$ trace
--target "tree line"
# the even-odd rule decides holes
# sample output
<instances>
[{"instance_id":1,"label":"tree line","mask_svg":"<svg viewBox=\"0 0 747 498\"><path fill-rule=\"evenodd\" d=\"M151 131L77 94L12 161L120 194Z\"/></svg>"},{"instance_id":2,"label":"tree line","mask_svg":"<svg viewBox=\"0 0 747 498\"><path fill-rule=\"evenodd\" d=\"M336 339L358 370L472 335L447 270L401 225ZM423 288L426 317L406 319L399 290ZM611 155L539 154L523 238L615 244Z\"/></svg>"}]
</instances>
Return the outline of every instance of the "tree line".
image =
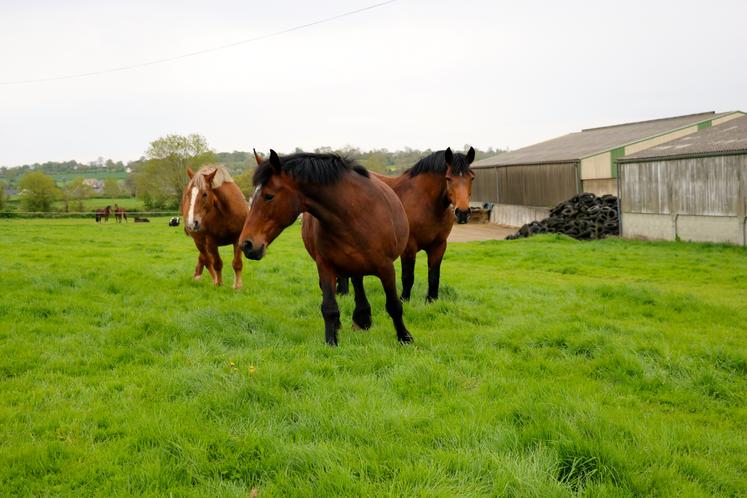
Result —
<instances>
[{"instance_id":1,"label":"tree line","mask_svg":"<svg viewBox=\"0 0 747 498\"><path fill-rule=\"evenodd\" d=\"M0 167L0 211L8 209L7 188L12 185L17 191L22 211L51 211L55 201L62 200L62 211L83 211L83 200L95 196L91 185L83 178L92 173L108 174L119 173L121 178L110 176L104 178L103 196L107 198L130 196L141 200L147 211L178 210L183 190L188 182L186 171L188 167L195 171L206 164L222 164L229 170L237 184L247 196L252 192L252 174L256 166L254 154L246 151L214 152L203 135L185 135L167 135L150 143L143 158L126 163L102 159L85 164L74 161L37 163L16 168ZM433 151L407 148L400 150L377 149L366 151L350 146L338 149L320 147L313 150L317 153L337 153L355 160L370 170L391 175L400 173ZM497 154L502 150L490 148L485 150L476 150L477 159ZM54 177L73 177L64 181L55 181ZM303 152L297 148L286 153Z\"/></svg>"}]
</instances>

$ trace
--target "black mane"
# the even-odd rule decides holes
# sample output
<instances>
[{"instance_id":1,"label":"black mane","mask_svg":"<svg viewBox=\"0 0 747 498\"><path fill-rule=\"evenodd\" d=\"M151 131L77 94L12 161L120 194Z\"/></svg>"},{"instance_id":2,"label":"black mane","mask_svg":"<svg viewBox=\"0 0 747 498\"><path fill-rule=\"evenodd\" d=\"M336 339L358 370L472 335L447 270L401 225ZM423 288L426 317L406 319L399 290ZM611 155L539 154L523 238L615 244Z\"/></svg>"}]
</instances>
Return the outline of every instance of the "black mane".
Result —
<instances>
[{"instance_id":1,"label":"black mane","mask_svg":"<svg viewBox=\"0 0 747 498\"><path fill-rule=\"evenodd\" d=\"M328 185L336 183L344 173L351 170L368 178L370 172L353 160L336 154L327 153L323 154L307 153L297 153L279 157L281 170L296 180L303 183L314 183ZM269 160L264 160L257 168L253 177L254 186L261 186L268 182L273 174L273 169Z\"/></svg>"},{"instance_id":2,"label":"black mane","mask_svg":"<svg viewBox=\"0 0 747 498\"><path fill-rule=\"evenodd\" d=\"M445 156L445 150L441 150L433 153L421 159L413 166L405 171L403 174L408 174L412 177L416 176L422 173L434 173L445 174L447 167ZM467 155L454 151L453 156L452 173L459 176L467 174L470 170L470 165L467 160Z\"/></svg>"}]
</instances>

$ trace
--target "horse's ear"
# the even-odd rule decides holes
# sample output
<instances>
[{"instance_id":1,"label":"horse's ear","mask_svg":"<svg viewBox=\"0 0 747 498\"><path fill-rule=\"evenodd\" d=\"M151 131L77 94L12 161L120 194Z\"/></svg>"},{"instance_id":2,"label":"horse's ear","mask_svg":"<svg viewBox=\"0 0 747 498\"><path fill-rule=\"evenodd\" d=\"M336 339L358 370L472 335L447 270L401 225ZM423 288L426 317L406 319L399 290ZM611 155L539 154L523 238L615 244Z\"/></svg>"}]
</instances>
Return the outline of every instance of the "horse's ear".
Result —
<instances>
[{"instance_id":1,"label":"horse's ear","mask_svg":"<svg viewBox=\"0 0 747 498\"><path fill-rule=\"evenodd\" d=\"M206 173L203 175L206 183L212 190L212 184L213 180L217 172L217 169L213 169L211 173Z\"/></svg>"},{"instance_id":2,"label":"horse's ear","mask_svg":"<svg viewBox=\"0 0 747 498\"><path fill-rule=\"evenodd\" d=\"M445 161L448 166L451 166L453 163L453 154L449 146L445 151Z\"/></svg>"},{"instance_id":3,"label":"horse's ear","mask_svg":"<svg viewBox=\"0 0 747 498\"><path fill-rule=\"evenodd\" d=\"M272 149L270 151L270 164L272 168L274 174L278 175L281 171L281 169L279 157L276 152Z\"/></svg>"},{"instance_id":4,"label":"horse's ear","mask_svg":"<svg viewBox=\"0 0 747 498\"><path fill-rule=\"evenodd\" d=\"M470 147L466 157L467 163L470 164L474 161L475 157L475 149L472 147Z\"/></svg>"},{"instance_id":5,"label":"horse's ear","mask_svg":"<svg viewBox=\"0 0 747 498\"><path fill-rule=\"evenodd\" d=\"M253 149L255 160L258 166L262 163L264 159L263 158L256 150L257 149Z\"/></svg>"},{"instance_id":6,"label":"horse's ear","mask_svg":"<svg viewBox=\"0 0 747 498\"><path fill-rule=\"evenodd\" d=\"M190 166L189 168L188 166L187 170L187 174L190 180L194 177L194 173Z\"/></svg>"}]
</instances>

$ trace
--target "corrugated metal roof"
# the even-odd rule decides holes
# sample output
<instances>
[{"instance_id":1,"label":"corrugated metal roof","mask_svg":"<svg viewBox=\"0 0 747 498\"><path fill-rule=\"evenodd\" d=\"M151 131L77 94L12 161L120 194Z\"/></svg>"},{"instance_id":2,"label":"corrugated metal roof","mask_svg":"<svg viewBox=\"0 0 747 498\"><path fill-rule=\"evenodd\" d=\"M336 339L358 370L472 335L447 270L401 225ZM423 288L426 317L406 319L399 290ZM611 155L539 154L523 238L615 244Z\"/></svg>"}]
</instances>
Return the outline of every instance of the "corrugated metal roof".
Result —
<instances>
[{"instance_id":1,"label":"corrugated metal roof","mask_svg":"<svg viewBox=\"0 0 747 498\"><path fill-rule=\"evenodd\" d=\"M486 167L500 165L511 165L564 162L575 161L599 153L605 152L638 141L719 117L730 113L705 112L696 114L588 129L579 132L573 133L540 143L480 160L473 163L472 167Z\"/></svg>"},{"instance_id":2,"label":"corrugated metal roof","mask_svg":"<svg viewBox=\"0 0 747 498\"><path fill-rule=\"evenodd\" d=\"M714 127L706 128L698 132L645 150L619 159L623 161L642 159L648 159L717 154L722 153L727 154L741 152L747 153L747 114Z\"/></svg>"}]
</instances>

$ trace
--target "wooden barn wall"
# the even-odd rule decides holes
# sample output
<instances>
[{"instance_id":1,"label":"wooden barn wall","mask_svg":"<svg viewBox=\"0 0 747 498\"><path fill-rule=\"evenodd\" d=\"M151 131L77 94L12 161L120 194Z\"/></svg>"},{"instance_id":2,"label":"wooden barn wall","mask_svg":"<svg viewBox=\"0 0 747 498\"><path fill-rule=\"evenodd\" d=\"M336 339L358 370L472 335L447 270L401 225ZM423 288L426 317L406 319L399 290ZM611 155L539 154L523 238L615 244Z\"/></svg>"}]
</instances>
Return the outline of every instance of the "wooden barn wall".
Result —
<instances>
[{"instance_id":1,"label":"wooden barn wall","mask_svg":"<svg viewBox=\"0 0 747 498\"><path fill-rule=\"evenodd\" d=\"M511 167L503 167L498 170L498 198L500 203L517 205L551 207L577 194L577 169L575 163L553 164L530 165Z\"/></svg>"},{"instance_id":2,"label":"wooden barn wall","mask_svg":"<svg viewBox=\"0 0 747 498\"><path fill-rule=\"evenodd\" d=\"M544 207L551 207L575 195L578 189L577 176L577 168L575 163L558 163L554 164L545 164L514 166L506 166L475 169L476 178L473 187L472 201L489 202L499 204Z\"/></svg>"},{"instance_id":3,"label":"wooden barn wall","mask_svg":"<svg viewBox=\"0 0 747 498\"><path fill-rule=\"evenodd\" d=\"M478 169L474 169L475 175L475 179L472 186L471 201L482 203L497 203L497 172L495 168L482 168Z\"/></svg>"},{"instance_id":4,"label":"wooden barn wall","mask_svg":"<svg viewBox=\"0 0 747 498\"><path fill-rule=\"evenodd\" d=\"M725 156L658 161L624 164L624 170L621 181L621 200L623 212L653 214L673 214L715 216L744 216L746 202L747 155L742 155Z\"/></svg>"}]
</instances>

